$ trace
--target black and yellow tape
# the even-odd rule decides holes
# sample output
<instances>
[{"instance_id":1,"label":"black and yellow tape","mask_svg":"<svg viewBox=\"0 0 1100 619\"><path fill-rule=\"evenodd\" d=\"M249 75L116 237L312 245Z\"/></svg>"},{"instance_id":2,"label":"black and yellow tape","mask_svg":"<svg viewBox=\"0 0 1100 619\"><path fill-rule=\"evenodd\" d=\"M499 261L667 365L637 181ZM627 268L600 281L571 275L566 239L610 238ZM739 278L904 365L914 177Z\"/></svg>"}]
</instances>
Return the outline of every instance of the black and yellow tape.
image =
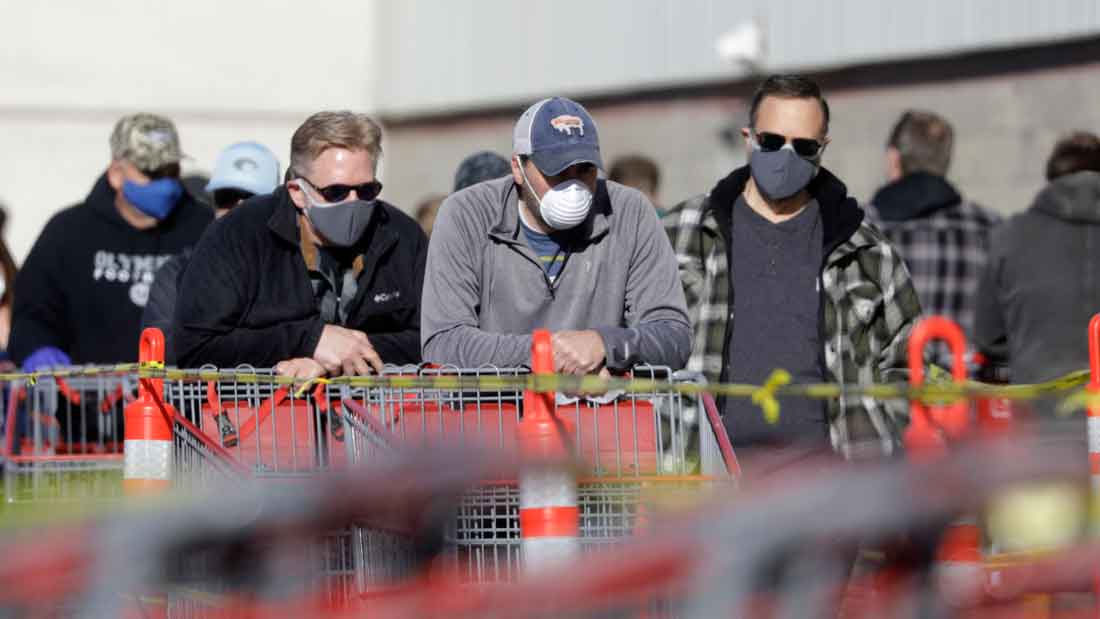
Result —
<instances>
[{"instance_id":1,"label":"black and yellow tape","mask_svg":"<svg viewBox=\"0 0 1100 619\"><path fill-rule=\"evenodd\" d=\"M308 381L260 372L241 370L176 369L153 362L69 368L37 372L0 374L0 382L26 381L32 384L43 378L62 378L134 375L138 377L176 381L223 381L244 384L266 384L294 387L296 394L304 394L320 384L358 388L411 389L457 391L503 391L524 389L537 392L602 393L613 390L636 394L655 393L678 393L684 395L710 394L716 396L750 399L761 408L770 421L779 415L779 399L792 397L825 400L847 397L920 401L927 404L947 404L966 398L994 398L1022 401L1068 395L1060 408L1065 412L1072 412L1094 403L1100 406L1100 396L1083 390L1089 378L1089 370L1078 370L1045 382L1030 384L996 385L973 381L955 383L945 379L943 373L934 374L930 382L919 387L901 383L856 384L821 383L809 384L792 383L790 373L777 369L763 385L732 383L696 383L640 378L558 375L389 374L366 376L346 376L313 379Z\"/></svg>"}]
</instances>

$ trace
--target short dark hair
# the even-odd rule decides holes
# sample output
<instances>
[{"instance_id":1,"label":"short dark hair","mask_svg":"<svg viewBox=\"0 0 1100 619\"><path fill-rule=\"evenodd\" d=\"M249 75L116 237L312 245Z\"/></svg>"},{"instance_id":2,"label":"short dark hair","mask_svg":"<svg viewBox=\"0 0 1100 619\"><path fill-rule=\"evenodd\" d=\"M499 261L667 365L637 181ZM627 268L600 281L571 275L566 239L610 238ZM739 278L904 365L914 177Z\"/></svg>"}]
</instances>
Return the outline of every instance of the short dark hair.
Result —
<instances>
[{"instance_id":1,"label":"short dark hair","mask_svg":"<svg viewBox=\"0 0 1100 619\"><path fill-rule=\"evenodd\" d=\"M946 176L951 160L954 136L952 126L947 120L932 112L920 110L909 110L902 115L895 125L886 146L895 148L899 153L901 161L901 170L903 175L921 172L942 176Z\"/></svg>"},{"instance_id":2,"label":"short dark hair","mask_svg":"<svg viewBox=\"0 0 1100 619\"><path fill-rule=\"evenodd\" d=\"M613 161L609 173L609 179L616 182L637 187L638 182L648 184L651 192L656 192L659 186L660 175L659 168L655 161L643 155L635 154L621 157Z\"/></svg>"},{"instance_id":3,"label":"short dark hair","mask_svg":"<svg viewBox=\"0 0 1100 619\"><path fill-rule=\"evenodd\" d=\"M821 92L820 87L813 81L806 77L799 75L787 74L789 75L772 75L765 79L757 89L752 99L750 107L750 127L755 129L758 110L762 102L766 97L795 98L812 98L817 100L821 107L824 118L823 134L828 134L830 115L829 107Z\"/></svg>"},{"instance_id":4,"label":"short dark hair","mask_svg":"<svg viewBox=\"0 0 1100 619\"><path fill-rule=\"evenodd\" d=\"M461 161L455 173L453 188L454 192L484 181L510 175L511 169L509 160L492 151L480 151L470 155Z\"/></svg>"},{"instance_id":5,"label":"short dark hair","mask_svg":"<svg viewBox=\"0 0 1100 619\"><path fill-rule=\"evenodd\" d=\"M1046 170L1046 176L1048 181L1076 172L1088 170L1100 172L1100 139L1096 134L1080 131L1065 137L1057 143L1047 163Z\"/></svg>"}]
</instances>

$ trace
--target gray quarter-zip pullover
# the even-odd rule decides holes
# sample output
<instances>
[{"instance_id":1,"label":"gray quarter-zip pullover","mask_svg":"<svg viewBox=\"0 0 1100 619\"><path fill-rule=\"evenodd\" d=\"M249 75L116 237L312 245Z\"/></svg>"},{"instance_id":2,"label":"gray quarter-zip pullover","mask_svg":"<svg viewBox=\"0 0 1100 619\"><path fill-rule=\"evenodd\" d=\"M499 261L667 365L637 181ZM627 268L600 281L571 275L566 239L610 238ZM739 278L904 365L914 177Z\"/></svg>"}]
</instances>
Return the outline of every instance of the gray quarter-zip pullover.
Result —
<instances>
[{"instance_id":1,"label":"gray quarter-zip pullover","mask_svg":"<svg viewBox=\"0 0 1100 619\"><path fill-rule=\"evenodd\" d=\"M683 368L691 352L691 329L674 253L651 205L640 192L613 182L599 181L590 217L576 229L554 235L567 254L561 274L551 284L535 253L528 246L519 221L518 192L510 176L469 187L448 197L440 208L429 247L422 303L421 341L424 361L465 367L529 365L532 330L543 328L553 331L594 329L603 337L609 369L625 369L640 363Z\"/></svg>"}]
</instances>

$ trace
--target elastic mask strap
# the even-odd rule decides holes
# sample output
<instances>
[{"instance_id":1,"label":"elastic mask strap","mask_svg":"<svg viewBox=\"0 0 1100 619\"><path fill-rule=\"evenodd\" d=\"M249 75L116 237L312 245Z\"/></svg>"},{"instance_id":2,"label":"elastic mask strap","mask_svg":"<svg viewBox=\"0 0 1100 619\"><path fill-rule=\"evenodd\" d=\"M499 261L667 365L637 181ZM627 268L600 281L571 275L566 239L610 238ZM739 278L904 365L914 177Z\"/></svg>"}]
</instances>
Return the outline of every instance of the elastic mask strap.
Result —
<instances>
[{"instance_id":1,"label":"elastic mask strap","mask_svg":"<svg viewBox=\"0 0 1100 619\"><path fill-rule=\"evenodd\" d=\"M524 162L522 158L520 158L520 166L521 175L524 181L524 186L536 199L539 202L533 206L537 208L541 206L541 200L534 191L527 176L525 172L525 166Z\"/></svg>"}]
</instances>

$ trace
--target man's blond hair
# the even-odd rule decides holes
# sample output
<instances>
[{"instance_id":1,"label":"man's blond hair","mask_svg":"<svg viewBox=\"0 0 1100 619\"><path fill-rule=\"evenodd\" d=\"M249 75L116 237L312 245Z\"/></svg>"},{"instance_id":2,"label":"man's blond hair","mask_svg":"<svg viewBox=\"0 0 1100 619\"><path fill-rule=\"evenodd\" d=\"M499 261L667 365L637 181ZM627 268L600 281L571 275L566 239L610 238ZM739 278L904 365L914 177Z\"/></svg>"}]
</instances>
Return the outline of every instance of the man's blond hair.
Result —
<instances>
[{"instance_id":1,"label":"man's blond hair","mask_svg":"<svg viewBox=\"0 0 1100 619\"><path fill-rule=\"evenodd\" d=\"M294 132L291 143L290 167L296 175L308 173L312 164L326 149L336 147L351 150L365 150L370 156L376 170L382 155L382 130L378 123L365 114L356 113L349 111L323 111L312 115Z\"/></svg>"}]
</instances>

